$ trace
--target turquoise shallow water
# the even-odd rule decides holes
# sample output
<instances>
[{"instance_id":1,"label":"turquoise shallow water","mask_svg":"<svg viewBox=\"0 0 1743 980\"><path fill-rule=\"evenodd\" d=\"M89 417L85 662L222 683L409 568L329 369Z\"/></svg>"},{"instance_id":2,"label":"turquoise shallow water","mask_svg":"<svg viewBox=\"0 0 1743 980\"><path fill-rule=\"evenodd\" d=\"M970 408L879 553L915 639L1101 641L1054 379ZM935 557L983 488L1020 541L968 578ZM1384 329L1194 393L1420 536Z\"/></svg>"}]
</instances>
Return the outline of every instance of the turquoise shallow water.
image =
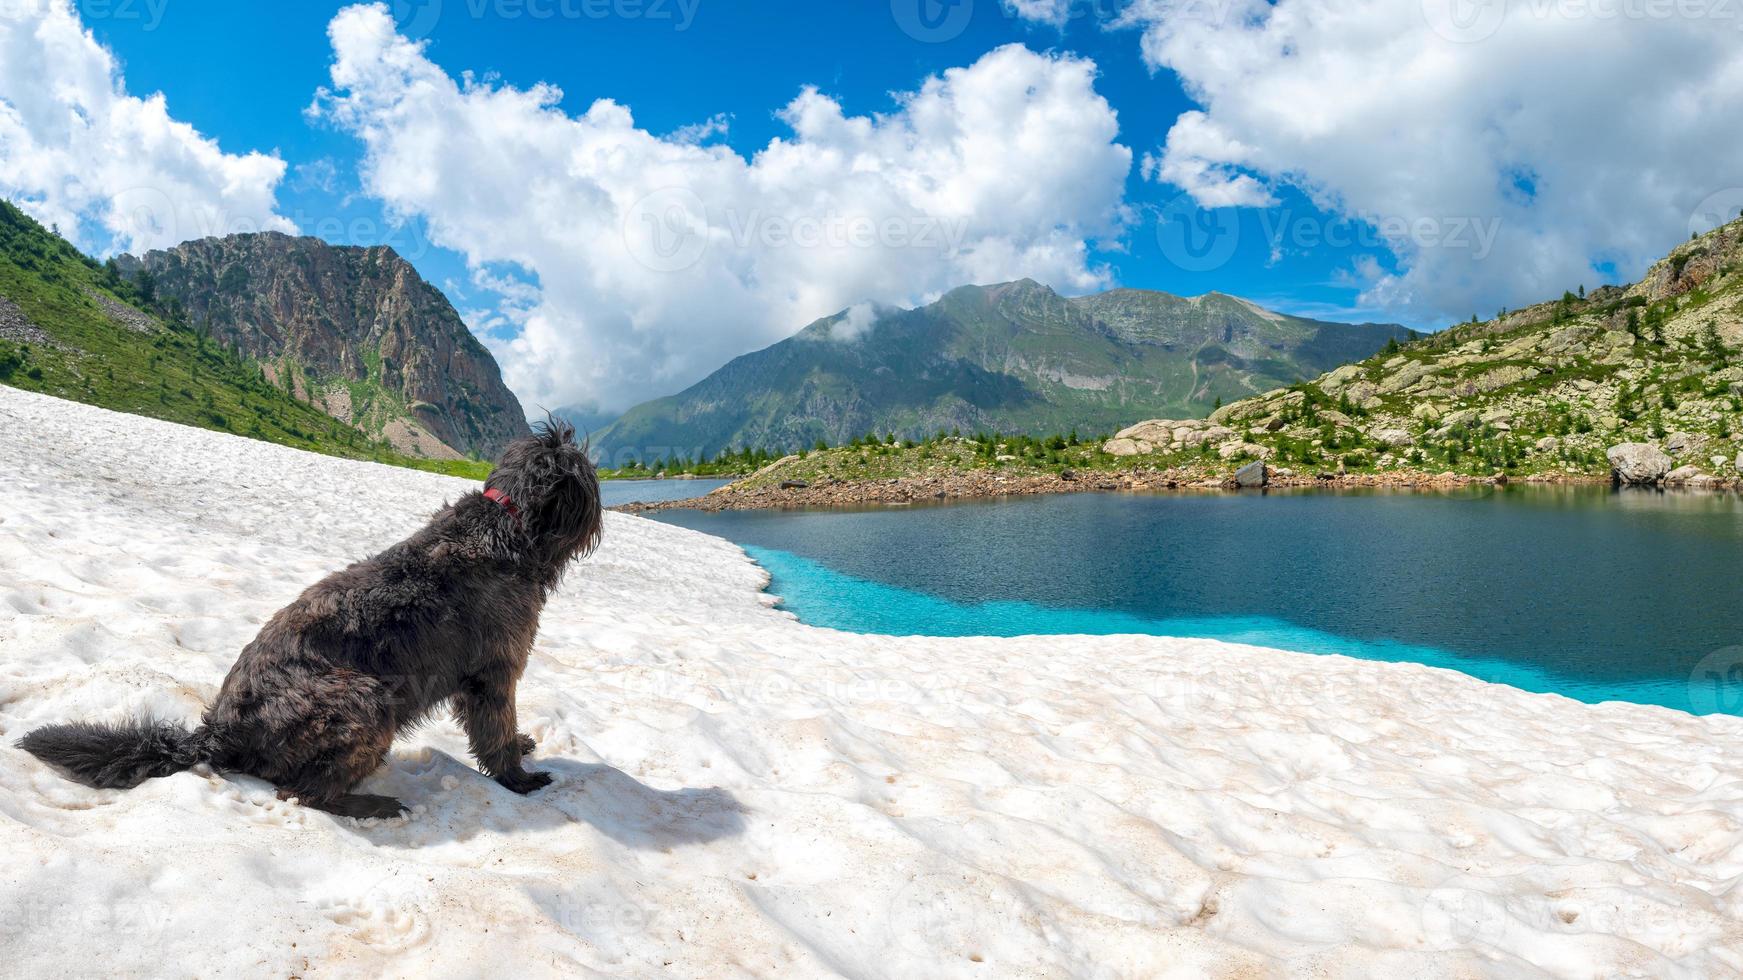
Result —
<instances>
[{"instance_id":1,"label":"turquoise shallow water","mask_svg":"<svg viewBox=\"0 0 1743 980\"><path fill-rule=\"evenodd\" d=\"M1736 497L1638 494L1520 488L1508 492L1436 495L1318 493L1208 496L1084 495L926 508L708 514L669 511L661 517L741 543L772 575L771 592L806 623L851 631L903 635L1137 634L1209 638L1298 651L1449 668L1491 681L1592 702L1623 700L1701 712L1743 713L1743 592L1735 571L1743 543L1743 509Z\"/></svg>"},{"instance_id":2,"label":"turquoise shallow water","mask_svg":"<svg viewBox=\"0 0 1743 980\"><path fill-rule=\"evenodd\" d=\"M783 606L808 624L867 634L948 636L1131 635L1204 638L1307 653L1339 655L1386 662L1408 662L1456 670L1486 680L1540 693L1554 693L1594 703L1612 700L1690 708L1687 679L1661 678L1618 683L1594 683L1500 660L1463 656L1448 650L1387 640L1358 640L1300 626L1281 619L1255 616L1149 619L1117 611L1051 608L1023 602L1005 601L964 604L839 573L813 560L781 551L747 545L746 552L772 574L770 592L783 598Z\"/></svg>"}]
</instances>

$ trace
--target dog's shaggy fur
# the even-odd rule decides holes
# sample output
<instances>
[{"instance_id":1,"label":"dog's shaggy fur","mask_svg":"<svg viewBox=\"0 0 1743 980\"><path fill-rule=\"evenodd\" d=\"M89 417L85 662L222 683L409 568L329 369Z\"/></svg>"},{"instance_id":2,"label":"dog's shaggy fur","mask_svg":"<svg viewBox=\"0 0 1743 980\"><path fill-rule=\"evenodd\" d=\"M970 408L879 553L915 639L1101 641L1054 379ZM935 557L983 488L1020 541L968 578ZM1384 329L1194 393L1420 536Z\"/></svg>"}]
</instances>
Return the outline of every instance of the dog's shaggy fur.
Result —
<instances>
[{"instance_id":1,"label":"dog's shaggy fur","mask_svg":"<svg viewBox=\"0 0 1743 980\"><path fill-rule=\"evenodd\" d=\"M471 493L444 509L412 537L319 582L274 616L242 653L197 730L149 718L114 726L83 723L48 726L25 735L19 746L90 786L122 789L205 762L219 770L251 774L279 786L279 797L348 817L386 817L405 811L397 800L349 791L382 763L397 733L449 703L481 769L510 790L524 794L549 784L550 775L524 770L523 757L534 745L516 726L515 690L534 640L543 606L571 560L592 551L601 536L602 515L596 470L567 424L551 419L506 450L481 493Z\"/></svg>"}]
</instances>

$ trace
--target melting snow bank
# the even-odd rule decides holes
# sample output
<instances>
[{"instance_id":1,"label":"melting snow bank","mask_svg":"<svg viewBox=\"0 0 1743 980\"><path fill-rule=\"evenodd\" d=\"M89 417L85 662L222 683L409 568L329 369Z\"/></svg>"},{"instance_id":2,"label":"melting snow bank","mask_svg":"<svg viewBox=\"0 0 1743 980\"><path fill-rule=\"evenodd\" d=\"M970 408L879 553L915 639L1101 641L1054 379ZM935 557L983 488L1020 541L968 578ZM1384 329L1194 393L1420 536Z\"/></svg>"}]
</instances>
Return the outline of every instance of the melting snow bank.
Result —
<instances>
[{"instance_id":1,"label":"melting snow bank","mask_svg":"<svg viewBox=\"0 0 1743 980\"><path fill-rule=\"evenodd\" d=\"M961 976L1697 976L1743 972L1743 722L1630 705L1587 706L1425 668L1162 638L896 639L813 630L770 608L761 571L729 543L634 517L609 515L606 544L551 605L519 698L523 724L540 742L532 765L556 774L553 787L521 799L472 771L459 730L444 721L402 738L388 766L364 786L416 806L410 819L362 825L278 802L267 784L189 772L123 792L86 790L48 771L11 742L39 723L149 711L192 720L262 621L320 575L404 536L466 482L332 459L0 388L0 975L296 975Z\"/></svg>"}]
</instances>

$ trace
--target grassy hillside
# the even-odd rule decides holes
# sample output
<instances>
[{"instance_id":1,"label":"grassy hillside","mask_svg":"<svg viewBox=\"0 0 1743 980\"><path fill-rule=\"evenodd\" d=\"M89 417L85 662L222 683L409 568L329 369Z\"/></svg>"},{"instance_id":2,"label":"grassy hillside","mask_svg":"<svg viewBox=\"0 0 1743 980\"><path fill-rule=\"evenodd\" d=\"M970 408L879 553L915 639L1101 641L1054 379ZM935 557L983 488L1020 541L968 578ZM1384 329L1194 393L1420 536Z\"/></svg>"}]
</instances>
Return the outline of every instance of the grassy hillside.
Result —
<instances>
[{"instance_id":1,"label":"grassy hillside","mask_svg":"<svg viewBox=\"0 0 1743 980\"><path fill-rule=\"evenodd\" d=\"M1684 244L1660 261L1636 285L1576 293L1484 322L1471 322L1323 375L1315 381L1226 406L1209 419L1238 432L1247 457L1263 455L1276 464L1387 470L1602 478L1610 472L1605 450L1622 442L1659 444L1691 478L1737 479L1743 443L1743 220ZM1139 446L1111 446L1162 461L1188 448L1137 434Z\"/></svg>"},{"instance_id":2,"label":"grassy hillside","mask_svg":"<svg viewBox=\"0 0 1743 980\"><path fill-rule=\"evenodd\" d=\"M488 474L488 464L412 459L372 440L268 382L259 364L223 347L191 326L176 304L161 304L120 277L112 266L97 263L11 205L0 200L0 383L112 409L244 436L323 453L476 478Z\"/></svg>"}]
</instances>

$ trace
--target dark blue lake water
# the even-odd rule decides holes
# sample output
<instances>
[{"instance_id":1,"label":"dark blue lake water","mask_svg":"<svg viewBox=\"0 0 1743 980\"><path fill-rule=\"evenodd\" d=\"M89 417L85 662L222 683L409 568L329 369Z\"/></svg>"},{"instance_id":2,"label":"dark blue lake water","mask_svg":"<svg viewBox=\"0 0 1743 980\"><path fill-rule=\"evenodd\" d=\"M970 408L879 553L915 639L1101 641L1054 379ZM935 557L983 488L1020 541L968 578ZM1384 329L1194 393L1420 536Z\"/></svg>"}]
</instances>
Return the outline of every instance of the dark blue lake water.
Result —
<instances>
[{"instance_id":1,"label":"dark blue lake water","mask_svg":"<svg viewBox=\"0 0 1743 980\"><path fill-rule=\"evenodd\" d=\"M609 480L601 482L601 496L604 506L612 507L630 503L655 503L703 496L730 481L722 480L691 480L672 479L668 480Z\"/></svg>"},{"instance_id":2,"label":"dark blue lake water","mask_svg":"<svg viewBox=\"0 0 1743 980\"><path fill-rule=\"evenodd\" d=\"M1522 487L1441 494L1299 492L1244 495L1076 495L927 507L706 514L681 510L658 517L741 544L773 575L771 590L804 622L852 631L906 635L1140 634L1207 637L1294 650L1444 666L1518 687L1592 701L1625 700L1695 711L1743 713L1743 500L1735 496Z\"/></svg>"}]
</instances>

